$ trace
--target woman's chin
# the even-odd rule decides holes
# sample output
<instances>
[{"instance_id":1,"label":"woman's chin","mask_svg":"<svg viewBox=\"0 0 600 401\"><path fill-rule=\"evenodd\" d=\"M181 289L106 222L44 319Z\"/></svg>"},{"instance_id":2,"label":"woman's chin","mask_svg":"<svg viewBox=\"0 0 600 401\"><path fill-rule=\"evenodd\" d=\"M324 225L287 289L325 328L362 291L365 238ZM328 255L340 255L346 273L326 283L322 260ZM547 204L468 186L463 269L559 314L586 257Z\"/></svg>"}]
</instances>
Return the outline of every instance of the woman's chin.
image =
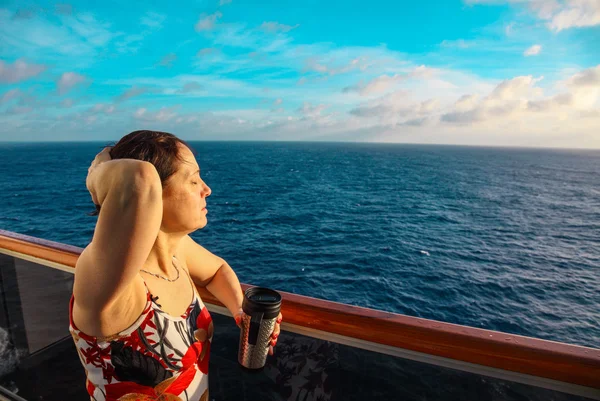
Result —
<instances>
[{"instance_id":1,"label":"woman's chin","mask_svg":"<svg viewBox=\"0 0 600 401\"><path fill-rule=\"evenodd\" d=\"M196 229L201 229L205 227L206 226L208 222L206 217L203 217L198 225L198 228Z\"/></svg>"}]
</instances>

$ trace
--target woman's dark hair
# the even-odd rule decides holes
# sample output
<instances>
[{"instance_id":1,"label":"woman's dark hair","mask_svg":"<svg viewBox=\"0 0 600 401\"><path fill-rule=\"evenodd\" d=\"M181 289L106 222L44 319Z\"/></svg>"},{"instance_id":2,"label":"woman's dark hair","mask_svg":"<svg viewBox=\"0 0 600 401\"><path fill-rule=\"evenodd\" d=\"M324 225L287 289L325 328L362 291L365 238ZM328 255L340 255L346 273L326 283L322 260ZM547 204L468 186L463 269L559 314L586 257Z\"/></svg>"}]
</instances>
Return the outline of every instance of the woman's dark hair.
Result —
<instances>
[{"instance_id":1,"label":"woman's dark hair","mask_svg":"<svg viewBox=\"0 0 600 401\"><path fill-rule=\"evenodd\" d=\"M109 152L112 160L125 158L141 160L148 162L154 165L159 175L163 188L168 178L176 172L178 162L184 162L179 153L178 144L188 147L193 154L197 154L188 143L172 134L166 132L145 130L139 130L130 133L122 138L114 145L107 145L112 147ZM95 205L97 209L87 215L94 216L99 214L101 209L101 205Z\"/></svg>"}]
</instances>

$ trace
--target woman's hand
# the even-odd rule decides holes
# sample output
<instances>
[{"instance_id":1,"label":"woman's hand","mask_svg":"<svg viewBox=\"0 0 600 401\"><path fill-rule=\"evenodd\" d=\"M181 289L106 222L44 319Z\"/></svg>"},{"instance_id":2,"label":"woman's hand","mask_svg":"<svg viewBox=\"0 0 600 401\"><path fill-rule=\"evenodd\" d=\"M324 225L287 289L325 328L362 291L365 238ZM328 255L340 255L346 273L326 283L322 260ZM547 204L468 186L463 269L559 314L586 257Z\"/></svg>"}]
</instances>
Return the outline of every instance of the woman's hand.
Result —
<instances>
[{"instance_id":1,"label":"woman's hand","mask_svg":"<svg viewBox=\"0 0 600 401\"><path fill-rule=\"evenodd\" d=\"M88 174L86 178L86 186L92 197L93 203L97 205L99 204L95 191L91 183L90 177L93 171L101 164L107 161L111 160L110 151L113 147L105 147L101 152L97 154L88 169Z\"/></svg>"},{"instance_id":2,"label":"woman's hand","mask_svg":"<svg viewBox=\"0 0 600 401\"><path fill-rule=\"evenodd\" d=\"M280 324L282 321L282 314L279 312L274 329L271 335L271 339L269 345L269 355L274 355L274 348L277 342L278 337L280 333ZM237 326L241 328L241 321L243 313L243 309L239 309L237 313L235 314L234 318Z\"/></svg>"}]
</instances>

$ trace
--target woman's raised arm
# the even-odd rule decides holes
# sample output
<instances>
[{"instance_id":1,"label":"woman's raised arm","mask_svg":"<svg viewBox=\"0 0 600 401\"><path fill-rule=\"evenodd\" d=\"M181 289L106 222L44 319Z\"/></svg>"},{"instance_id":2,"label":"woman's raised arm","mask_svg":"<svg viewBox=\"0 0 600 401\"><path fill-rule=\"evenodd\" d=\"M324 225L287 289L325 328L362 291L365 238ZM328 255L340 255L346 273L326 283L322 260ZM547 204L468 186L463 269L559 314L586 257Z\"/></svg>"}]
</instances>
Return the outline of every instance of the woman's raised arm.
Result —
<instances>
[{"instance_id":1,"label":"woman's raised arm","mask_svg":"<svg viewBox=\"0 0 600 401\"><path fill-rule=\"evenodd\" d=\"M82 253L77 263L74 287L74 294L77 306L90 312L100 313L112 304L132 282L149 255L159 231L162 218L162 188L160 178L154 166L148 162L131 159L118 159L92 164L86 182L94 201L101 207L92 241Z\"/></svg>"}]
</instances>

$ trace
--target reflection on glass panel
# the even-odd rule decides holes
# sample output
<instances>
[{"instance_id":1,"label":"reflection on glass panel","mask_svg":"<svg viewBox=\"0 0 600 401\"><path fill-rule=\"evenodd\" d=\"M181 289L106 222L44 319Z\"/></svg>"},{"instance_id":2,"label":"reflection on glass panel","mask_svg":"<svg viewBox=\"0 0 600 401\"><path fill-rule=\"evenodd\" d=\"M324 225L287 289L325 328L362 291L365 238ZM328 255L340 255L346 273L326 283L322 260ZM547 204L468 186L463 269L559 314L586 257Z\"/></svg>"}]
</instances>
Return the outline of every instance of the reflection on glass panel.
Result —
<instances>
[{"instance_id":1,"label":"reflection on glass panel","mask_svg":"<svg viewBox=\"0 0 600 401\"><path fill-rule=\"evenodd\" d=\"M6 302L5 313L13 337L20 349L26 349L28 354L32 354L62 338L69 334L66 330L69 324L68 315L68 303L72 291L73 275L65 272L2 254L0 261L2 280L2 291L4 295L2 302Z\"/></svg>"},{"instance_id":2,"label":"reflection on glass panel","mask_svg":"<svg viewBox=\"0 0 600 401\"><path fill-rule=\"evenodd\" d=\"M71 357L77 364L79 361L68 331L68 303L72 292L73 278L72 274L0 253L0 385L28 399L40 399L39 396L57 389L68 389L76 376L82 389L85 377L81 367L69 363ZM78 399L66 397L63 395L61 399Z\"/></svg>"},{"instance_id":3,"label":"reflection on glass panel","mask_svg":"<svg viewBox=\"0 0 600 401\"><path fill-rule=\"evenodd\" d=\"M20 359L17 368L7 375L0 377L0 385L16 393L27 400L64 401L71 400L76 401L80 400L85 401L90 399L85 388L86 377L71 338L67 337L31 356Z\"/></svg>"}]
</instances>

